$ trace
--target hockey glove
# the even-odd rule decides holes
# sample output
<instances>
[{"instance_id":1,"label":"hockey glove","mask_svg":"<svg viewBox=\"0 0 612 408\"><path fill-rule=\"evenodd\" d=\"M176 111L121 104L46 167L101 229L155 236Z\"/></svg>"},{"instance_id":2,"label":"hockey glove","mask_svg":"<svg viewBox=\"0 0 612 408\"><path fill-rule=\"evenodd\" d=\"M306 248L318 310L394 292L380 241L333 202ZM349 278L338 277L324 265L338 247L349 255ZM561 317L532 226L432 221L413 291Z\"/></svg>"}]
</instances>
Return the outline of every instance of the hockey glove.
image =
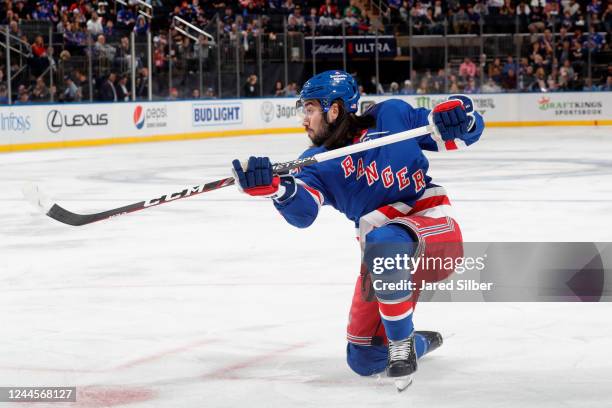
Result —
<instances>
[{"instance_id":1,"label":"hockey glove","mask_svg":"<svg viewBox=\"0 0 612 408\"><path fill-rule=\"evenodd\" d=\"M429 115L429 122L434 125L435 129L432 136L437 139L445 141L456 139L462 139L471 129L474 125L473 108L473 103L470 97L462 95L453 95L446 101L436 105Z\"/></svg>"},{"instance_id":2,"label":"hockey glove","mask_svg":"<svg viewBox=\"0 0 612 408\"><path fill-rule=\"evenodd\" d=\"M272 165L268 157L256 157L250 156L245 170L238 159L232 162L234 179L239 190L252 196L267 197L273 198L277 201L283 201L293 196L296 192L296 188L295 179L290 175L274 175L272 171Z\"/></svg>"}]
</instances>

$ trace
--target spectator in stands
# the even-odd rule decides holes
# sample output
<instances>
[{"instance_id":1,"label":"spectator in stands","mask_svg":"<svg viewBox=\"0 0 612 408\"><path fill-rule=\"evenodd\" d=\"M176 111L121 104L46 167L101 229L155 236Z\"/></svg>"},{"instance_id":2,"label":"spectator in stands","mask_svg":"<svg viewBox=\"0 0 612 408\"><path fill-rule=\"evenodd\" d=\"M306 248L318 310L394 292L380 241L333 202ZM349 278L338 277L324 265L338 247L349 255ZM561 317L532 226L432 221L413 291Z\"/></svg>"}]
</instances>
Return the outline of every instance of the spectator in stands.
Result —
<instances>
[{"instance_id":1,"label":"spectator in stands","mask_svg":"<svg viewBox=\"0 0 612 408\"><path fill-rule=\"evenodd\" d=\"M204 99L211 99L216 98L216 96L213 88L209 87L205 92L204 97Z\"/></svg>"},{"instance_id":2,"label":"spectator in stands","mask_svg":"<svg viewBox=\"0 0 612 408\"><path fill-rule=\"evenodd\" d=\"M309 32L314 32L319 33L318 24L319 20L319 16L317 14L317 10L314 6L310 9L310 13L306 18L306 23L308 28L307 28Z\"/></svg>"},{"instance_id":3,"label":"spectator in stands","mask_svg":"<svg viewBox=\"0 0 612 408\"><path fill-rule=\"evenodd\" d=\"M515 15L515 10L512 5L512 0L504 0L504 5L500 8L499 13L501 15L513 19Z\"/></svg>"},{"instance_id":4,"label":"spectator in stands","mask_svg":"<svg viewBox=\"0 0 612 408\"><path fill-rule=\"evenodd\" d=\"M325 0L324 4L320 6L319 10L319 14L320 16L324 14L324 13L328 13L330 15L335 15L338 10L337 6L336 6L332 0Z\"/></svg>"},{"instance_id":5,"label":"spectator in stands","mask_svg":"<svg viewBox=\"0 0 612 408\"><path fill-rule=\"evenodd\" d=\"M105 1L99 1L98 3L98 7L97 12L101 19L102 17L103 21L107 16L107 9L108 3Z\"/></svg>"},{"instance_id":6,"label":"spectator in stands","mask_svg":"<svg viewBox=\"0 0 612 408\"><path fill-rule=\"evenodd\" d=\"M433 11L429 8L428 8L425 15L424 15L420 17L420 21L422 25L423 32L427 34L433 34L434 32L435 23L433 19Z\"/></svg>"},{"instance_id":7,"label":"spectator in stands","mask_svg":"<svg viewBox=\"0 0 612 408\"><path fill-rule=\"evenodd\" d=\"M131 56L130 49L130 43L128 37L124 36L125 37L121 37L119 46L116 47L115 54L114 65L122 71L126 71L130 65Z\"/></svg>"},{"instance_id":8,"label":"spectator in stands","mask_svg":"<svg viewBox=\"0 0 612 408\"><path fill-rule=\"evenodd\" d=\"M303 15L302 16L302 11L301 6L297 5L296 6L293 13L289 15L289 17L293 17L295 19L295 23L298 29L298 31L303 31L305 28L305 19Z\"/></svg>"},{"instance_id":9,"label":"spectator in stands","mask_svg":"<svg viewBox=\"0 0 612 408\"><path fill-rule=\"evenodd\" d=\"M560 75L568 80L573 77L575 72L570 61L569 60L565 60L562 66L559 70Z\"/></svg>"},{"instance_id":10,"label":"spectator in stands","mask_svg":"<svg viewBox=\"0 0 612 408\"><path fill-rule=\"evenodd\" d=\"M28 104L31 102L29 93L25 87L24 88L24 89L19 91L18 94L18 98L14 103L15 105Z\"/></svg>"},{"instance_id":11,"label":"spectator in stands","mask_svg":"<svg viewBox=\"0 0 612 408\"><path fill-rule=\"evenodd\" d=\"M602 20L604 27L604 28L607 33L611 33L612 31L612 2L609 1L606 9L602 16Z\"/></svg>"},{"instance_id":12,"label":"spectator in stands","mask_svg":"<svg viewBox=\"0 0 612 408\"><path fill-rule=\"evenodd\" d=\"M415 94L415 92L412 86L412 82L409 79L405 79L407 80L404 80L402 89L400 90L400 94L405 95L411 95Z\"/></svg>"},{"instance_id":13,"label":"spectator in stands","mask_svg":"<svg viewBox=\"0 0 612 408\"><path fill-rule=\"evenodd\" d=\"M10 8L9 10L7 10L4 17L0 20L2 24L3 25L7 25L11 23L16 17L14 13Z\"/></svg>"},{"instance_id":14,"label":"spectator in stands","mask_svg":"<svg viewBox=\"0 0 612 408\"><path fill-rule=\"evenodd\" d=\"M440 68L435 75L431 76L430 85L431 83L431 92L438 93L444 93L445 91L444 86L445 88L446 77L444 68Z\"/></svg>"},{"instance_id":15,"label":"spectator in stands","mask_svg":"<svg viewBox=\"0 0 612 408\"><path fill-rule=\"evenodd\" d=\"M399 0L389 0L388 3L388 15L392 24L396 24L400 21L401 17L401 13L400 11L404 2L405 1Z\"/></svg>"},{"instance_id":16,"label":"spectator in stands","mask_svg":"<svg viewBox=\"0 0 612 408\"><path fill-rule=\"evenodd\" d=\"M244 96L247 97L256 97L260 96L259 93L258 77L254 74L251 74L247 79L247 80L244 86Z\"/></svg>"},{"instance_id":17,"label":"spectator in stands","mask_svg":"<svg viewBox=\"0 0 612 408\"><path fill-rule=\"evenodd\" d=\"M502 81L502 88L508 91L515 91L517 86L517 80L516 73L513 69L509 69L504 75Z\"/></svg>"},{"instance_id":18,"label":"spectator in stands","mask_svg":"<svg viewBox=\"0 0 612 408\"><path fill-rule=\"evenodd\" d=\"M87 22L86 24L88 33L93 37L94 37L103 33L103 24L102 20L98 15L96 11L92 11L91 17Z\"/></svg>"},{"instance_id":19,"label":"spectator in stands","mask_svg":"<svg viewBox=\"0 0 612 408\"><path fill-rule=\"evenodd\" d=\"M582 91L593 92L599 91L603 88L601 87L593 84L593 83L591 78L587 78L585 81L585 83L583 88Z\"/></svg>"},{"instance_id":20,"label":"spectator in stands","mask_svg":"<svg viewBox=\"0 0 612 408\"><path fill-rule=\"evenodd\" d=\"M109 19L106 23L104 27L103 33L105 37L111 37L115 35L114 25L113 21Z\"/></svg>"},{"instance_id":21,"label":"spectator in stands","mask_svg":"<svg viewBox=\"0 0 612 408\"><path fill-rule=\"evenodd\" d=\"M425 77L423 78L422 78L416 91L416 94L428 94L429 92L429 82L427 78Z\"/></svg>"},{"instance_id":22,"label":"spectator in stands","mask_svg":"<svg viewBox=\"0 0 612 408\"><path fill-rule=\"evenodd\" d=\"M291 82L287 85L286 90L286 96L289 97L293 97L297 96L298 91L298 87L296 82Z\"/></svg>"},{"instance_id":23,"label":"spectator in stands","mask_svg":"<svg viewBox=\"0 0 612 408\"><path fill-rule=\"evenodd\" d=\"M452 15L452 22L454 33L456 34L471 33L471 22L468 15L465 11L464 7L460 7L458 11Z\"/></svg>"},{"instance_id":24,"label":"spectator in stands","mask_svg":"<svg viewBox=\"0 0 612 408\"><path fill-rule=\"evenodd\" d=\"M389 89L389 94L392 95L399 95L400 93L400 87L398 83L394 81L392 82L391 83Z\"/></svg>"},{"instance_id":25,"label":"spectator in stands","mask_svg":"<svg viewBox=\"0 0 612 408\"><path fill-rule=\"evenodd\" d=\"M136 22L136 18L131 8L127 7L122 7L120 11L118 12L117 17L117 25L119 29L126 30L131 30Z\"/></svg>"},{"instance_id":26,"label":"spectator in stands","mask_svg":"<svg viewBox=\"0 0 612 408\"><path fill-rule=\"evenodd\" d=\"M130 101L131 97L131 93L128 89L128 79L127 75L122 75L119 79L119 80L116 86L117 100L121 102L125 102Z\"/></svg>"},{"instance_id":27,"label":"spectator in stands","mask_svg":"<svg viewBox=\"0 0 612 408\"><path fill-rule=\"evenodd\" d=\"M50 92L43 79L43 78L39 77L36 81L36 85L32 91L32 102L42 102L50 100Z\"/></svg>"},{"instance_id":28,"label":"spectator in stands","mask_svg":"<svg viewBox=\"0 0 612 408\"><path fill-rule=\"evenodd\" d=\"M469 57L465 57L463 62L462 63L459 68L459 74L466 82L469 78L473 78L477 75L477 70L476 66L473 61Z\"/></svg>"},{"instance_id":29,"label":"spectator in stands","mask_svg":"<svg viewBox=\"0 0 612 408\"><path fill-rule=\"evenodd\" d=\"M176 87L172 87L169 92L168 100L175 100L179 99L180 95L180 94L177 88Z\"/></svg>"},{"instance_id":30,"label":"spectator in stands","mask_svg":"<svg viewBox=\"0 0 612 408\"><path fill-rule=\"evenodd\" d=\"M451 93L460 93L461 91L457 77L455 75L451 75L449 78L449 87L448 92Z\"/></svg>"},{"instance_id":31,"label":"spectator in stands","mask_svg":"<svg viewBox=\"0 0 612 408\"><path fill-rule=\"evenodd\" d=\"M147 67L143 67L139 69L136 82L136 97L140 99L148 99L149 90L148 92L149 85L149 71Z\"/></svg>"},{"instance_id":32,"label":"spectator in stands","mask_svg":"<svg viewBox=\"0 0 612 408\"><path fill-rule=\"evenodd\" d=\"M573 29L574 23L574 18L569 10L565 10L563 14L563 17L561 21L562 26L569 30Z\"/></svg>"},{"instance_id":33,"label":"spectator in stands","mask_svg":"<svg viewBox=\"0 0 612 408\"><path fill-rule=\"evenodd\" d=\"M507 75L509 70L513 70L516 73L518 70L518 66L516 62L514 62L513 56L509 55L507 58L502 70L502 74Z\"/></svg>"},{"instance_id":34,"label":"spectator in stands","mask_svg":"<svg viewBox=\"0 0 612 408\"><path fill-rule=\"evenodd\" d=\"M82 101L88 101L92 100L92 96L89 89L90 82L84 72L80 70L76 70L74 73L75 83L77 86ZM95 80L93 77L91 80L92 84L92 89L95 84Z\"/></svg>"},{"instance_id":35,"label":"spectator in stands","mask_svg":"<svg viewBox=\"0 0 612 408\"><path fill-rule=\"evenodd\" d=\"M479 91L478 87L477 86L475 78L471 77L473 78L469 78L463 90L463 93L469 94L478 93Z\"/></svg>"},{"instance_id":36,"label":"spectator in stands","mask_svg":"<svg viewBox=\"0 0 612 408\"><path fill-rule=\"evenodd\" d=\"M296 7L293 1L294 0L285 0L285 1L282 6L282 10L283 14L288 15L293 14L295 7Z\"/></svg>"},{"instance_id":37,"label":"spectator in stands","mask_svg":"<svg viewBox=\"0 0 612 408\"><path fill-rule=\"evenodd\" d=\"M15 11L15 15L17 15L20 21L21 20L29 20L28 11L25 6L25 0L21 0L23 1L17 1L15 7L16 7Z\"/></svg>"},{"instance_id":38,"label":"spectator in stands","mask_svg":"<svg viewBox=\"0 0 612 408\"><path fill-rule=\"evenodd\" d=\"M114 102L118 101L118 93L116 89L115 83L117 76L115 72L111 72L103 83L100 89L100 100L105 101Z\"/></svg>"},{"instance_id":39,"label":"spectator in stands","mask_svg":"<svg viewBox=\"0 0 612 408\"><path fill-rule=\"evenodd\" d=\"M502 90L500 86L491 78L489 78L483 85L481 89L481 92L486 93L494 93L501 92Z\"/></svg>"},{"instance_id":40,"label":"spectator in stands","mask_svg":"<svg viewBox=\"0 0 612 408\"><path fill-rule=\"evenodd\" d=\"M0 105L4 105L8 104L8 94L6 85L2 84L0 84Z\"/></svg>"},{"instance_id":41,"label":"spectator in stands","mask_svg":"<svg viewBox=\"0 0 612 408\"><path fill-rule=\"evenodd\" d=\"M351 15L358 19L362 19L362 11L359 7L357 1L358 0L350 0L349 4L348 6L344 8L343 14L346 18L348 12L350 11ZM391 6L391 2L390 1L389 6Z\"/></svg>"},{"instance_id":42,"label":"spectator in stands","mask_svg":"<svg viewBox=\"0 0 612 408\"><path fill-rule=\"evenodd\" d=\"M110 45L106 43L106 39L104 35L100 34L97 38L97 41L94 43L93 50L94 57L100 59L104 59L108 61L113 61L116 53L116 49Z\"/></svg>"},{"instance_id":43,"label":"spectator in stands","mask_svg":"<svg viewBox=\"0 0 612 408\"><path fill-rule=\"evenodd\" d=\"M547 86L545 80L545 74L544 69L540 67L536 70L534 83L530 84L528 89L532 92L547 92Z\"/></svg>"},{"instance_id":44,"label":"spectator in stands","mask_svg":"<svg viewBox=\"0 0 612 408\"><path fill-rule=\"evenodd\" d=\"M50 11L47 6L47 5L40 1L35 4L35 9L32 13L32 18L33 20L42 21L50 21Z\"/></svg>"},{"instance_id":45,"label":"spectator in stands","mask_svg":"<svg viewBox=\"0 0 612 408\"><path fill-rule=\"evenodd\" d=\"M284 86L283 85L282 81L278 80L275 82L274 89L274 96L277 97L282 97L286 96L286 91Z\"/></svg>"},{"instance_id":46,"label":"spectator in stands","mask_svg":"<svg viewBox=\"0 0 612 408\"><path fill-rule=\"evenodd\" d=\"M583 44L583 48L587 50L588 53L589 49L592 53L597 53L602 51L603 47L606 42L604 37L599 33L595 31L595 27L596 26L592 25L589 27L589 31Z\"/></svg>"},{"instance_id":47,"label":"spectator in stands","mask_svg":"<svg viewBox=\"0 0 612 408\"><path fill-rule=\"evenodd\" d=\"M527 65L524 72L521 76L520 81L520 91L527 92L530 85L535 81L534 70L533 66L529 65Z\"/></svg>"},{"instance_id":48,"label":"spectator in stands","mask_svg":"<svg viewBox=\"0 0 612 408\"><path fill-rule=\"evenodd\" d=\"M360 23L358 18L352 14L352 9L348 8L344 11L346 11L346 15L344 18L344 22L347 29L347 34L351 35L358 34L359 28L359 23Z\"/></svg>"},{"instance_id":49,"label":"spectator in stands","mask_svg":"<svg viewBox=\"0 0 612 408\"><path fill-rule=\"evenodd\" d=\"M137 18L136 23L133 30L137 35L143 35L147 32L149 27L146 19L144 15L139 15Z\"/></svg>"},{"instance_id":50,"label":"spectator in stands","mask_svg":"<svg viewBox=\"0 0 612 408\"><path fill-rule=\"evenodd\" d=\"M563 10L564 13L568 13L572 16L574 16L580 9L580 5L575 1L577 0L569 0L569 2L566 1Z\"/></svg>"},{"instance_id":51,"label":"spectator in stands","mask_svg":"<svg viewBox=\"0 0 612 408\"><path fill-rule=\"evenodd\" d=\"M334 21L333 17L329 14L328 13L324 13L323 15L319 17L318 24L318 25L321 35L330 35L334 34L334 27L335 29Z\"/></svg>"},{"instance_id":52,"label":"spectator in stands","mask_svg":"<svg viewBox=\"0 0 612 408\"><path fill-rule=\"evenodd\" d=\"M516 13L518 20L519 25L519 29L522 33L528 28L530 21L530 17L531 11L529 5L527 5L525 1L521 0L516 7Z\"/></svg>"},{"instance_id":53,"label":"spectator in stands","mask_svg":"<svg viewBox=\"0 0 612 408\"><path fill-rule=\"evenodd\" d=\"M191 99L200 99L201 97L200 90L198 88L194 88L192 91L191 95Z\"/></svg>"},{"instance_id":54,"label":"spectator in stands","mask_svg":"<svg viewBox=\"0 0 612 408\"><path fill-rule=\"evenodd\" d=\"M606 82L602 89L604 91L612 91L612 75L608 75L606 79ZM0 100L1 98L1 93L0 95Z\"/></svg>"},{"instance_id":55,"label":"spectator in stands","mask_svg":"<svg viewBox=\"0 0 612 408\"><path fill-rule=\"evenodd\" d=\"M365 89L368 94L376 95L380 95L384 94L384 90L381 84L377 81L375 76L371 76L370 83L365 86Z\"/></svg>"},{"instance_id":56,"label":"spectator in stands","mask_svg":"<svg viewBox=\"0 0 612 408\"><path fill-rule=\"evenodd\" d=\"M529 32L533 34L544 31L546 26L545 21L545 16L543 12L543 8L539 6L533 6L530 11L529 18L529 23L527 27Z\"/></svg>"},{"instance_id":57,"label":"spectator in stands","mask_svg":"<svg viewBox=\"0 0 612 408\"><path fill-rule=\"evenodd\" d=\"M500 10L503 6L505 1L501 0L487 0L488 11L490 15L495 16L496 16L500 14Z\"/></svg>"},{"instance_id":58,"label":"spectator in stands","mask_svg":"<svg viewBox=\"0 0 612 408\"><path fill-rule=\"evenodd\" d=\"M47 55L47 48L44 43L42 36L38 35L32 45L32 52L33 56L31 61L32 73L35 77L39 75L49 66L49 61Z\"/></svg>"},{"instance_id":59,"label":"spectator in stands","mask_svg":"<svg viewBox=\"0 0 612 408\"><path fill-rule=\"evenodd\" d=\"M70 102L77 101L77 94L78 88L74 82L71 76L67 75L64 78L64 91L62 95L62 101L66 102Z\"/></svg>"},{"instance_id":60,"label":"spectator in stands","mask_svg":"<svg viewBox=\"0 0 612 408\"><path fill-rule=\"evenodd\" d=\"M345 25L345 21L342 16L340 11L337 11L334 16L333 18L334 32L339 34L340 32L341 34L341 28L344 23Z\"/></svg>"},{"instance_id":61,"label":"spectator in stands","mask_svg":"<svg viewBox=\"0 0 612 408\"><path fill-rule=\"evenodd\" d=\"M44 43L43 38L41 35L37 35L33 44L32 45L32 52L36 58L46 58L47 53L47 49Z\"/></svg>"},{"instance_id":62,"label":"spectator in stands","mask_svg":"<svg viewBox=\"0 0 612 408\"><path fill-rule=\"evenodd\" d=\"M478 33L480 30L479 26L481 21L481 15L479 11L474 8L472 4L468 4L466 13L470 22L470 33Z\"/></svg>"},{"instance_id":63,"label":"spectator in stands","mask_svg":"<svg viewBox=\"0 0 612 408\"><path fill-rule=\"evenodd\" d=\"M282 7L283 3L282 0L268 0L267 2L268 8L268 12L271 14L281 14L282 12Z\"/></svg>"}]
</instances>

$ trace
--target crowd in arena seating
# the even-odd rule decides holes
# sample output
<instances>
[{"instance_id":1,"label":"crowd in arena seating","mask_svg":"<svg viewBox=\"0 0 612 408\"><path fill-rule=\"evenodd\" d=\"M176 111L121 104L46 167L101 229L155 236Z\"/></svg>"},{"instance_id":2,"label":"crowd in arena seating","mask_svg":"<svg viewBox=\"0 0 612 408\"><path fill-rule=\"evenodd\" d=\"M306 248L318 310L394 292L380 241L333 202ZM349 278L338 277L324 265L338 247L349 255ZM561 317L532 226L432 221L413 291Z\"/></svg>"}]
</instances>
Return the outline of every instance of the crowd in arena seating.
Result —
<instances>
[{"instance_id":1,"label":"crowd in arena seating","mask_svg":"<svg viewBox=\"0 0 612 408\"><path fill-rule=\"evenodd\" d=\"M270 42L286 30L289 35L366 35L375 32L399 35L479 34L497 32L512 33L516 31L530 35L519 55L467 57L458 65L443 69L413 71L403 83L373 84L360 77L365 92L395 94L450 92L501 92L508 91L539 92L612 89L612 66L609 40L612 32L612 0L422 0L389 0L381 2L370 0L146 0L157 10L152 21L143 14L144 8L134 0L118 2L111 0L1 0L0 5L0 25L8 27L13 43L21 52L12 52L11 81L14 103L26 103L52 100L65 102L87 100L120 101L131 100L133 87L137 98L147 98L150 74L154 78L165 75L172 69L184 76L197 70L198 61L204 60L203 69L208 69L208 56L213 50L205 36L195 42L170 28L175 15L202 28L216 27L220 36L241 45L243 52L255 52L255 38L263 37ZM153 73L149 72L142 60L133 59L134 50L129 37L133 31L141 40L150 29L153 34L152 55ZM180 78L176 86L168 85L165 94L171 99L182 97L215 98L215 89L207 88L203 94L197 89L186 88ZM0 47L0 104L7 101L5 49ZM271 95L284 96L297 94L297 83L284 85L278 81L272 89L263 92ZM247 96L260 96L258 88L249 85L254 75L249 75L242 89ZM607 71L593 73L592 65L607 61ZM134 88L130 72L134 62L137 73ZM50 81L50 72L54 74L55 81Z\"/></svg>"},{"instance_id":2,"label":"crowd in arena seating","mask_svg":"<svg viewBox=\"0 0 612 408\"><path fill-rule=\"evenodd\" d=\"M599 0L582 1L574 0L476 0L468 1L454 0L444 1L438 0L430 1L390 0L388 12L396 30L407 31L411 27L414 34L443 34L446 20L448 33L463 34L486 32L542 32L546 28L550 29L563 27L570 31L577 30L588 32L588 25L594 26L597 31L610 31L612 27L612 2Z\"/></svg>"}]
</instances>

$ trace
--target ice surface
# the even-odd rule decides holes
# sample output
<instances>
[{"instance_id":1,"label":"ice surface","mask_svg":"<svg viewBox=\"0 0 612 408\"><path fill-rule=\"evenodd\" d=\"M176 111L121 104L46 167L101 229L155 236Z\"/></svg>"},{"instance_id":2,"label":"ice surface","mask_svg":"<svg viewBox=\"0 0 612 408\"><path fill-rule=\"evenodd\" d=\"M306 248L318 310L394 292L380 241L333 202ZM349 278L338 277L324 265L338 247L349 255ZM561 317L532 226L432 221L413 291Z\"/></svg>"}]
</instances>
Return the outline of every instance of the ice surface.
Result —
<instances>
[{"instance_id":1,"label":"ice surface","mask_svg":"<svg viewBox=\"0 0 612 408\"><path fill-rule=\"evenodd\" d=\"M355 376L345 364L345 325L360 257L352 223L326 207L313 227L300 231L286 224L268 201L243 197L232 187L87 226L69 227L36 213L20 196L23 181L33 181L67 209L77 212L100 211L227 176L232 158L259 154L269 155L276 161L294 159L306 146L306 136L294 134L34 152L0 155L0 269L0 386L78 385L78 407L126 406L135 407L324 407L600 407L612 405L611 304L515 303L421 303L415 314L416 328L441 330L447 337L444 346L423 360L411 389L398 395L390 382ZM448 188L466 241L610 241L612 237L612 129L568 127L554 128L490 129L479 143L464 151L429 154L433 179Z\"/></svg>"}]
</instances>

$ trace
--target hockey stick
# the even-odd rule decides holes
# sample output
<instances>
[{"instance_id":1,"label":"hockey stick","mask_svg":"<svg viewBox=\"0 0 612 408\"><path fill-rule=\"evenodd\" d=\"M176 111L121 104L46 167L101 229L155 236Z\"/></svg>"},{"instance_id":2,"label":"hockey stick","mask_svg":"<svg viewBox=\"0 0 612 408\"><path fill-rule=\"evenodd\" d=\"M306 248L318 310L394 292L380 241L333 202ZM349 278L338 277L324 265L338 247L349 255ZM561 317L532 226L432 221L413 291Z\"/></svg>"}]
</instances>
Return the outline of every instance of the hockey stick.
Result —
<instances>
[{"instance_id":1,"label":"hockey stick","mask_svg":"<svg viewBox=\"0 0 612 408\"><path fill-rule=\"evenodd\" d=\"M26 185L23 190L25 198L33 205L48 216L62 223L74 226L79 226L145 209L180 199L189 197L232 185L234 181L233 176L201 185L186 188L177 192L162 195L158 197L97 213L89 214L78 214L67 210L57 204L52 202L42 193L38 187L32 184ZM423 136L432 132L432 125L425 126L371 140L337 149L316 154L312 156L281 163L273 164L273 172L278 175L293 169L314 164L374 148L406 140Z\"/></svg>"}]
</instances>

